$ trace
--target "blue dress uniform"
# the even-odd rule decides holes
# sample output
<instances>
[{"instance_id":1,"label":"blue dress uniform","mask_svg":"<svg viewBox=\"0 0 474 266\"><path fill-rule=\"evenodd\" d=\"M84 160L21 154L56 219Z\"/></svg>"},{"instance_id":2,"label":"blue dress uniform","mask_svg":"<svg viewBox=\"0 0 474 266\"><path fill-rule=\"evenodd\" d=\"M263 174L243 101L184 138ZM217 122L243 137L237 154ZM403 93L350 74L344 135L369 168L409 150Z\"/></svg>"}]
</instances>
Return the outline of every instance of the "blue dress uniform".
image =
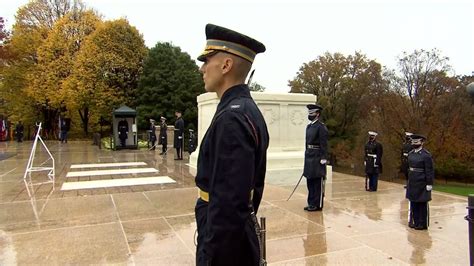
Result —
<instances>
[{"instance_id":1,"label":"blue dress uniform","mask_svg":"<svg viewBox=\"0 0 474 266\"><path fill-rule=\"evenodd\" d=\"M163 145L162 146L162 153L161 151L160 155L166 154L167 150L167 141L168 143L167 134L167 129L166 118L162 117L161 116L161 121L159 137L159 144Z\"/></svg>"},{"instance_id":2,"label":"blue dress uniform","mask_svg":"<svg viewBox=\"0 0 474 266\"><path fill-rule=\"evenodd\" d=\"M269 137L265 121L260 111L251 96L248 86L244 84L240 84L227 89L222 96L212 121L201 142L197 165L197 174L195 180L200 196L196 203L195 214L198 235L197 242L196 265L260 265L260 248L252 213L256 213L262 198L266 168L266 153L269 142ZM197 59L202 60L205 55L220 50L240 56L234 49L239 49L243 46L251 48L254 54L266 50L262 44L246 36L228 29L209 24L205 27L208 41L205 52Z\"/></svg>"},{"instance_id":3,"label":"blue dress uniform","mask_svg":"<svg viewBox=\"0 0 474 266\"><path fill-rule=\"evenodd\" d=\"M152 148L150 149L155 150L156 146L155 147L156 137L156 128L154 122L155 124L155 120L152 120L151 118L150 123L151 123L150 128L150 134L149 138L152 146Z\"/></svg>"},{"instance_id":4,"label":"blue dress uniform","mask_svg":"<svg viewBox=\"0 0 474 266\"><path fill-rule=\"evenodd\" d=\"M401 157L400 173L401 171L404 175L406 179L407 182L408 180L408 154L412 149L411 141L411 137L413 134L414 133L406 132L405 133L405 141L402 146L401 151Z\"/></svg>"},{"instance_id":5,"label":"blue dress uniform","mask_svg":"<svg viewBox=\"0 0 474 266\"><path fill-rule=\"evenodd\" d=\"M174 135L174 146L176 150L177 154L177 160L182 160L183 158L183 151L184 131L184 121L182 117L180 117L176 120L175 124Z\"/></svg>"},{"instance_id":6,"label":"blue dress uniform","mask_svg":"<svg viewBox=\"0 0 474 266\"><path fill-rule=\"evenodd\" d=\"M322 210L324 203L324 182L326 178L326 163L322 164L320 160L327 160L327 153L328 131L325 125L318 119L311 121L307 126L306 131L305 152L305 156L303 174L307 180L308 196L307 201L308 205L304 210L311 211ZM323 109L320 105L312 104L306 106L310 110L316 110L319 112Z\"/></svg>"},{"instance_id":7,"label":"blue dress uniform","mask_svg":"<svg viewBox=\"0 0 474 266\"><path fill-rule=\"evenodd\" d=\"M406 197L410 202L410 216L409 226L419 230L427 229L429 225L429 210L428 203L431 199L431 190L434 180L434 169L432 155L425 149L421 147L421 149L416 149L416 148L409 152L408 157L409 175L406 193ZM424 139L424 137L419 135L413 135L412 140L419 137Z\"/></svg>"},{"instance_id":8,"label":"blue dress uniform","mask_svg":"<svg viewBox=\"0 0 474 266\"><path fill-rule=\"evenodd\" d=\"M368 135L373 136L365 145L365 171L369 181L368 187L366 183L366 190L371 191L377 191L378 181L378 177L382 170L382 163L383 147L380 143L375 140L376 132L370 131Z\"/></svg>"},{"instance_id":9,"label":"blue dress uniform","mask_svg":"<svg viewBox=\"0 0 474 266\"><path fill-rule=\"evenodd\" d=\"M128 137L128 130L129 132L128 122L124 119L118 122L118 132L121 145L123 148L126 146L126 141Z\"/></svg>"}]
</instances>

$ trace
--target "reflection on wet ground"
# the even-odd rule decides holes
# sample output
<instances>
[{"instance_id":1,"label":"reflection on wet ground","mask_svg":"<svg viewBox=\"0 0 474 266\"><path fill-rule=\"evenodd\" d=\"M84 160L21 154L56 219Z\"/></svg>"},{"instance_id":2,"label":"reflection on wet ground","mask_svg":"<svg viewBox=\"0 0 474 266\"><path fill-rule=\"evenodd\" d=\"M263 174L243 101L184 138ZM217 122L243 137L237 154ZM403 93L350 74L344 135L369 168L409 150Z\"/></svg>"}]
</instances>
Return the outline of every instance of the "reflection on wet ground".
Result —
<instances>
[{"instance_id":1,"label":"reflection on wet ground","mask_svg":"<svg viewBox=\"0 0 474 266\"><path fill-rule=\"evenodd\" d=\"M194 243L195 233L194 206L197 195L192 168L187 165L187 158L183 161L174 161L172 152L165 156L160 156L159 152L140 150L109 151L101 150L87 142L72 142L65 144L50 142L46 143L56 160L56 179L54 191L51 184L36 185L29 188L33 197L29 197L23 178L32 143L0 143L0 153L13 155L0 161L0 264L107 264L194 265ZM299 176L298 170L268 172L264 198L258 214L267 217L267 259L270 264L283 265L322 265L329 264L362 265L409 264L465 265L469 264L467 223L463 218L466 213L467 198L434 192L430 206L431 218L429 231L415 231L407 228L408 203L404 198L403 185L381 182L377 193L364 192L364 178L334 172L332 182L327 184L325 208L323 212L306 212L302 209L306 204L306 186L301 184L291 199L286 201ZM176 182L106 187L61 191L62 184L69 182L108 180L152 177L167 176ZM99 175L66 177L69 171L119 170L132 168L155 168L157 173L109 174L105 171ZM71 165L117 163L138 162L134 165L117 165L76 168L71 169ZM47 177L39 173L32 176L33 181L40 182ZM39 149L36 158L40 163L45 157Z\"/></svg>"}]
</instances>

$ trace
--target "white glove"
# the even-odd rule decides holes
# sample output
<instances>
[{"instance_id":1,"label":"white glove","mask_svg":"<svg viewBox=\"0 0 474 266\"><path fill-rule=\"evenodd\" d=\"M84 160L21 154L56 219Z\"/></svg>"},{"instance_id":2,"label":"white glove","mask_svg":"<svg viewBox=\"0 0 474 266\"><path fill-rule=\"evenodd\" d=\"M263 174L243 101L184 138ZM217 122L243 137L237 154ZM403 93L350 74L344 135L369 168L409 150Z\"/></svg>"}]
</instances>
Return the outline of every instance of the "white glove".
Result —
<instances>
[{"instance_id":1,"label":"white glove","mask_svg":"<svg viewBox=\"0 0 474 266\"><path fill-rule=\"evenodd\" d=\"M364 160L364 166L366 166L366 162Z\"/></svg>"},{"instance_id":2,"label":"white glove","mask_svg":"<svg viewBox=\"0 0 474 266\"><path fill-rule=\"evenodd\" d=\"M182 136L178 136L178 139L182 139Z\"/></svg>"},{"instance_id":3,"label":"white glove","mask_svg":"<svg viewBox=\"0 0 474 266\"><path fill-rule=\"evenodd\" d=\"M426 188L427 191L432 191L432 185L427 185Z\"/></svg>"},{"instance_id":4,"label":"white glove","mask_svg":"<svg viewBox=\"0 0 474 266\"><path fill-rule=\"evenodd\" d=\"M327 160L325 159L321 159L320 162L320 164L326 164L327 162Z\"/></svg>"}]
</instances>

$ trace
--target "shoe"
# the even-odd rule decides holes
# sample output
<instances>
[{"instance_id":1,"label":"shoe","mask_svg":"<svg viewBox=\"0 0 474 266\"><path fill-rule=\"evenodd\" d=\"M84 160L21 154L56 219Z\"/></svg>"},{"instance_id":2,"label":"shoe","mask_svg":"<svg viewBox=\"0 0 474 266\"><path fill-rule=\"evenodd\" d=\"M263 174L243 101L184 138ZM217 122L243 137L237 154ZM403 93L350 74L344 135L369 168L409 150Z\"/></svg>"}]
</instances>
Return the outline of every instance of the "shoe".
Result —
<instances>
[{"instance_id":1,"label":"shoe","mask_svg":"<svg viewBox=\"0 0 474 266\"><path fill-rule=\"evenodd\" d=\"M415 225L412 223L408 223L408 227L411 228L415 228Z\"/></svg>"},{"instance_id":2,"label":"shoe","mask_svg":"<svg viewBox=\"0 0 474 266\"><path fill-rule=\"evenodd\" d=\"M320 211L323 209L315 206L309 206L311 205L304 207L304 210L307 211L311 212L312 211Z\"/></svg>"},{"instance_id":3,"label":"shoe","mask_svg":"<svg viewBox=\"0 0 474 266\"><path fill-rule=\"evenodd\" d=\"M162 152L160 153L159 154L159 155L163 155L165 153Z\"/></svg>"},{"instance_id":4,"label":"shoe","mask_svg":"<svg viewBox=\"0 0 474 266\"><path fill-rule=\"evenodd\" d=\"M414 229L417 230L426 230L429 229L425 226L415 226Z\"/></svg>"}]
</instances>

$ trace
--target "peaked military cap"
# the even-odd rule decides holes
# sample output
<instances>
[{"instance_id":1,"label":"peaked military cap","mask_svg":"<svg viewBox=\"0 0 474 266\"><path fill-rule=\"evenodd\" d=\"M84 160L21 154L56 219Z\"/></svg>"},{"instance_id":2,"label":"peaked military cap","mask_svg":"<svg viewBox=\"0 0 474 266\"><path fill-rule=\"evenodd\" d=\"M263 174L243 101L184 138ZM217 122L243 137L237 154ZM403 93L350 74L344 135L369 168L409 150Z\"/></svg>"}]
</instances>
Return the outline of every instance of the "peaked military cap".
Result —
<instances>
[{"instance_id":1,"label":"peaked military cap","mask_svg":"<svg viewBox=\"0 0 474 266\"><path fill-rule=\"evenodd\" d=\"M377 132L373 131L368 131L368 134L372 136L376 136L379 134Z\"/></svg>"},{"instance_id":2,"label":"peaked military cap","mask_svg":"<svg viewBox=\"0 0 474 266\"><path fill-rule=\"evenodd\" d=\"M220 51L230 53L245 59L252 63L253 63L256 54L265 52L266 48L263 44L256 40L243 34L237 32L223 27L211 24L207 24L205 29L207 42L203 52L197 59L204 62L206 57L210 56Z\"/></svg>"},{"instance_id":3,"label":"peaked military cap","mask_svg":"<svg viewBox=\"0 0 474 266\"><path fill-rule=\"evenodd\" d=\"M425 141L426 139L426 137L422 135L418 134L413 134L412 136L411 134L411 139L414 140L421 140Z\"/></svg>"},{"instance_id":4,"label":"peaked military cap","mask_svg":"<svg viewBox=\"0 0 474 266\"><path fill-rule=\"evenodd\" d=\"M308 104L307 106L308 110L308 114L311 115L315 115L316 112L320 112L324 109L323 108L321 105L317 104Z\"/></svg>"},{"instance_id":5,"label":"peaked military cap","mask_svg":"<svg viewBox=\"0 0 474 266\"><path fill-rule=\"evenodd\" d=\"M307 106L308 110L317 110L322 111L323 109L323 107L321 105L317 104L308 104Z\"/></svg>"}]
</instances>

